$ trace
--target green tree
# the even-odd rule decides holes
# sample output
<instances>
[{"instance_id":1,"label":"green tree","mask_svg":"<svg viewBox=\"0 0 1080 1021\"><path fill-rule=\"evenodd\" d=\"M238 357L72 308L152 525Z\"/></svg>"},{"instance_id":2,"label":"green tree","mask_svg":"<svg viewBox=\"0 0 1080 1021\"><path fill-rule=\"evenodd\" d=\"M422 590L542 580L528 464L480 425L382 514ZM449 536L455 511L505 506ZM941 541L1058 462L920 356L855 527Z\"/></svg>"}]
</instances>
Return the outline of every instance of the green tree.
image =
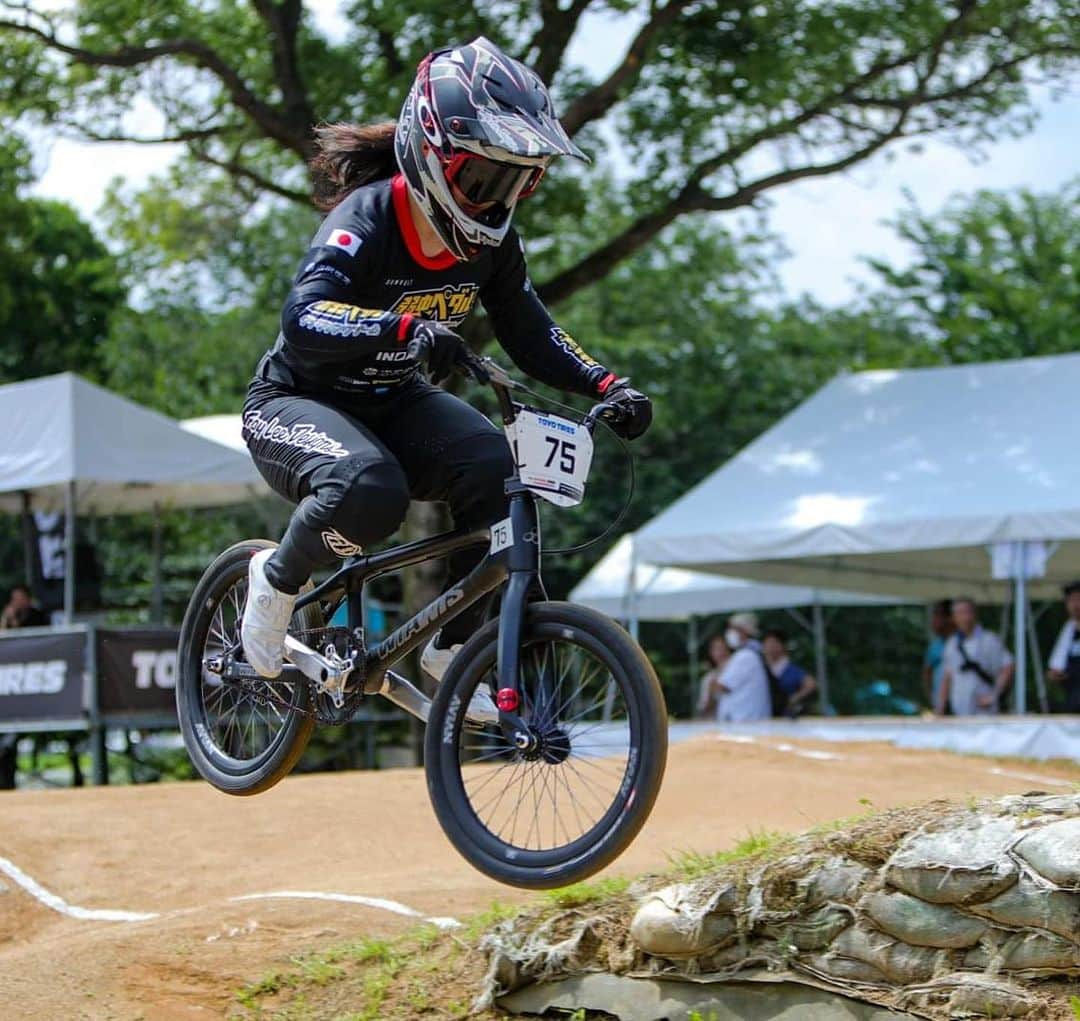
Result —
<instances>
[{"instance_id":1,"label":"green tree","mask_svg":"<svg viewBox=\"0 0 1080 1021\"><path fill-rule=\"evenodd\" d=\"M115 259L72 208L61 202L25 197L24 190L32 181L28 154L16 136L0 147L0 218L5 226L0 240L0 382L12 382L77 367L83 375L99 379L103 369L99 348L124 295Z\"/></svg>"},{"instance_id":2,"label":"green tree","mask_svg":"<svg viewBox=\"0 0 1080 1021\"><path fill-rule=\"evenodd\" d=\"M942 211L932 214L921 211L913 199L893 227L916 251L911 265L899 269L878 260L870 263L880 276L880 288L869 296L868 311L880 320L891 320L920 340L923 352L945 362L967 362L1075 351L1080 304L1080 177L1055 194L1037 194L1027 190L1005 193L986 191L953 199Z\"/></svg>"}]
</instances>

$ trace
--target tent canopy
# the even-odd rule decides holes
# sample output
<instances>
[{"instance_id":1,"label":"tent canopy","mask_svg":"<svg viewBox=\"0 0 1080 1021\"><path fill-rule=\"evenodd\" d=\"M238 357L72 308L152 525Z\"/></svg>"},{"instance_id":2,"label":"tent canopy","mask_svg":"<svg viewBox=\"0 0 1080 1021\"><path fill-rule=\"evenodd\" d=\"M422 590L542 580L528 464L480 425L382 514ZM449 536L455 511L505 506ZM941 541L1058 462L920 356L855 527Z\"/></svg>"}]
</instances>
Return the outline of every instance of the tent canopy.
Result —
<instances>
[{"instance_id":1,"label":"tent canopy","mask_svg":"<svg viewBox=\"0 0 1080 1021\"><path fill-rule=\"evenodd\" d=\"M186 419L179 422L180 426L186 431L223 445L246 454L247 450L246 444L242 436L242 416L238 414L217 414Z\"/></svg>"},{"instance_id":2,"label":"tent canopy","mask_svg":"<svg viewBox=\"0 0 1080 1021\"><path fill-rule=\"evenodd\" d=\"M78 512L135 512L160 507L216 506L239 502L270 492L247 455L185 431L175 421L116 395L69 372L0 387L0 415L8 430L0 457L0 510L17 511L23 508L23 493L28 494L34 510L64 510L67 486L74 482Z\"/></svg>"},{"instance_id":3,"label":"tent canopy","mask_svg":"<svg viewBox=\"0 0 1080 1021\"><path fill-rule=\"evenodd\" d=\"M640 562L636 565L634 606L628 590L633 537L624 535L570 592L570 599L611 616L625 619L636 613L637 619L651 621L679 621L694 615L720 614L753 609L759 610L802 607L816 604L829 606L885 604L905 601L887 597L751 581L674 568L663 568Z\"/></svg>"},{"instance_id":4,"label":"tent canopy","mask_svg":"<svg viewBox=\"0 0 1080 1021\"><path fill-rule=\"evenodd\" d=\"M929 598L966 593L988 600L1000 598L1008 581L992 579L990 546L1004 541L1045 541L1052 544L1046 577L1029 582L1033 594L1048 595L1080 571L1080 465L1076 447L1076 395L1080 390L1080 353L1060 356L941 368L864 372L839 376L638 532L639 555L652 562L770 581Z\"/></svg>"}]
</instances>

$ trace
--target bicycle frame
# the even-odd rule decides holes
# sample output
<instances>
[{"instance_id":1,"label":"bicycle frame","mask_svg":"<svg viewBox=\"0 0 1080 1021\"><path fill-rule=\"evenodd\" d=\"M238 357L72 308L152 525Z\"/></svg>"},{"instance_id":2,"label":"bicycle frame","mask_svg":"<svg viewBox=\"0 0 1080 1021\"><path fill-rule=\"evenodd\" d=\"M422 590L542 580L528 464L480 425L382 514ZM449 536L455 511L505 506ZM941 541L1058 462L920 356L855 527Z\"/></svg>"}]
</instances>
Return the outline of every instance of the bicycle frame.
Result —
<instances>
[{"instance_id":1,"label":"bicycle frame","mask_svg":"<svg viewBox=\"0 0 1080 1021\"><path fill-rule=\"evenodd\" d=\"M348 626L351 635L363 634L363 592L367 582L375 577L487 542L490 551L472 571L365 653L364 688L367 693L379 693L426 722L430 701L406 679L392 672L389 667L428 641L446 623L505 582L499 622L496 672L499 690L512 690L517 697L508 702L516 708L520 698L520 647L529 592L540 579L540 534L535 495L520 482L517 465L508 480L510 543L492 553L492 528L473 530L460 529L376 553L350 558L330 577L296 601L297 610L323 599L347 598ZM516 416L516 409L508 393L512 382L505 375L489 380L499 400L503 420L508 426ZM500 722L509 738L525 726L514 712L500 712ZM286 652L319 660L318 654L293 639Z\"/></svg>"}]
</instances>

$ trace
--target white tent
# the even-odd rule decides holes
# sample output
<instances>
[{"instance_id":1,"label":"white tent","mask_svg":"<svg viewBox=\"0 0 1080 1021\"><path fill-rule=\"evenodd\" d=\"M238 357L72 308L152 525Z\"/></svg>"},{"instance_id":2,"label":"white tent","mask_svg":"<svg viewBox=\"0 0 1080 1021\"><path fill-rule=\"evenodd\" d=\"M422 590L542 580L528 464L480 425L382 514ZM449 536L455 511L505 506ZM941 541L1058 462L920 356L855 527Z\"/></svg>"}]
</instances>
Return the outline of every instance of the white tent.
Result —
<instances>
[{"instance_id":1,"label":"white tent","mask_svg":"<svg viewBox=\"0 0 1080 1021\"><path fill-rule=\"evenodd\" d=\"M887 597L823 589L758 582L675 568L663 568L647 563L637 563L632 587L630 577L633 537L627 534L592 568L570 593L570 599L616 618L655 621L681 621L695 615L719 614L752 609L760 610L814 606L894 604L903 600Z\"/></svg>"},{"instance_id":2,"label":"white tent","mask_svg":"<svg viewBox=\"0 0 1080 1021\"><path fill-rule=\"evenodd\" d=\"M864 605L889 605L906 601L891 597L759 582L673 568L664 568L638 561L633 567L635 536L625 534L570 592L570 600L627 622L635 633L637 621L689 621L688 646L692 675L696 673L697 647L696 616L731 613L741 610L784 609L814 636L815 670L824 700L828 699L823 606ZM812 607L812 614L809 620L796 611L803 607Z\"/></svg>"},{"instance_id":3,"label":"white tent","mask_svg":"<svg viewBox=\"0 0 1080 1021\"><path fill-rule=\"evenodd\" d=\"M928 598L964 594L999 601L1013 578L1017 584L1017 634L1023 635L1027 588L1041 595L1056 594L1062 581L1080 574L1080 462L1076 449L1076 395L1080 390L1080 354L943 368L863 372L838 377L639 531L639 554L654 562L763 580ZM1023 641L1018 648L1022 677Z\"/></svg>"},{"instance_id":4,"label":"white tent","mask_svg":"<svg viewBox=\"0 0 1080 1021\"><path fill-rule=\"evenodd\" d=\"M122 513L182 507L228 505L270 493L248 456L184 431L175 421L120 397L69 372L0 387L0 419L6 423L5 443L0 451L0 510L11 512L28 510L65 511L68 523L67 550L69 565L74 563L74 519L79 512ZM69 620L74 596L73 570L65 573L65 609Z\"/></svg>"},{"instance_id":5,"label":"white tent","mask_svg":"<svg viewBox=\"0 0 1080 1021\"><path fill-rule=\"evenodd\" d=\"M186 419L179 422L180 426L186 431L231 448L246 453L247 448L242 436L242 416L238 414L219 414Z\"/></svg>"}]
</instances>

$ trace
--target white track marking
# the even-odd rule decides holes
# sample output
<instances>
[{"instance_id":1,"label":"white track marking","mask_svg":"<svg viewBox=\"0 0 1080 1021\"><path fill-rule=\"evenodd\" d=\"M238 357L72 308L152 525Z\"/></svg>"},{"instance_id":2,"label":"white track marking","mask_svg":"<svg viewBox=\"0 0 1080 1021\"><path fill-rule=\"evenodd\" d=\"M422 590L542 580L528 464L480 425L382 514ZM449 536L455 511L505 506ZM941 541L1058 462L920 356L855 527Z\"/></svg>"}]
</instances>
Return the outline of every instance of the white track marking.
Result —
<instances>
[{"instance_id":1,"label":"white track marking","mask_svg":"<svg viewBox=\"0 0 1080 1021\"><path fill-rule=\"evenodd\" d=\"M990 774L1006 777L1070 788L1074 786L1073 782L1045 776L1003 769L999 767L993 767L989 769Z\"/></svg>"},{"instance_id":2,"label":"white track marking","mask_svg":"<svg viewBox=\"0 0 1080 1021\"><path fill-rule=\"evenodd\" d=\"M409 917L420 918L442 929L458 928L462 923L451 917L427 917L420 912L396 901L379 898L356 895L306 891L275 891L271 892L251 894L232 897L230 901L246 901L262 899L305 899L330 901L357 904L380 909Z\"/></svg>"},{"instance_id":3,"label":"white track marking","mask_svg":"<svg viewBox=\"0 0 1080 1021\"><path fill-rule=\"evenodd\" d=\"M160 913L86 908L73 905L43 887L8 859L0 856L0 872L6 875L29 894L50 909L71 918L93 921L128 922L144 921L163 917ZM330 893L314 891L275 891L236 896L228 899L233 902L267 899L305 899L357 904L423 920L443 929L458 928L462 923L454 918L438 916L431 917L396 901L359 895ZM169 912L176 915L182 912Z\"/></svg>"},{"instance_id":4,"label":"white track marking","mask_svg":"<svg viewBox=\"0 0 1080 1021\"><path fill-rule=\"evenodd\" d=\"M0 870L32 896L49 908L66 916L82 920L120 922L142 921L159 917L158 913L145 913L106 909L90 909L71 905L57 895L47 890L6 858L0 857Z\"/></svg>"},{"instance_id":5,"label":"white track marking","mask_svg":"<svg viewBox=\"0 0 1080 1021\"><path fill-rule=\"evenodd\" d=\"M802 757L822 761L842 761L846 759L846 756L831 752L813 749L804 749L785 743L778 744L769 746L779 751L793 754Z\"/></svg>"}]
</instances>

